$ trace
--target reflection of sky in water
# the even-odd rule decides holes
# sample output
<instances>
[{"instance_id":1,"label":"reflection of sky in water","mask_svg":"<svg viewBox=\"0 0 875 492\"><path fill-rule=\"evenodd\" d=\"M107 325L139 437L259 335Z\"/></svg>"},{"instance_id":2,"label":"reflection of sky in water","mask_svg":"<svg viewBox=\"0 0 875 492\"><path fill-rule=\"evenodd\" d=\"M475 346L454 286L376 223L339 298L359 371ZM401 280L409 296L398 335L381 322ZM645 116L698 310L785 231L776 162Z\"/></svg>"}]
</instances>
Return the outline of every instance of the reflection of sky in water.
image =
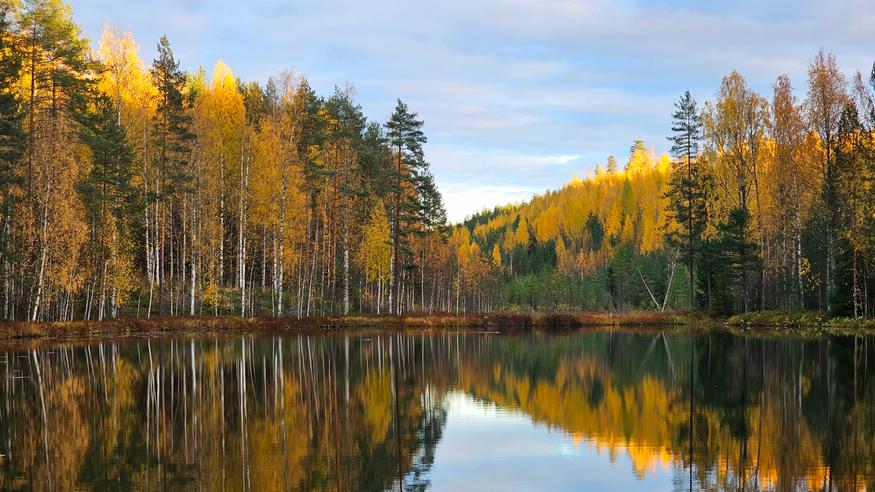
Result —
<instances>
[{"instance_id":1,"label":"reflection of sky in water","mask_svg":"<svg viewBox=\"0 0 875 492\"><path fill-rule=\"evenodd\" d=\"M35 349L26 341L0 352L0 456L0 490L156 490L194 488L201 490L397 490L402 475L406 490L526 490L687 491L693 481L695 490L875 490L873 473L875 378L875 347L869 339L821 339L808 341L710 334L702 337L617 332L559 336L493 336L457 334L376 335L364 344L346 336L176 339L52 345ZM691 438L689 425L691 414L696 424Z\"/></svg>"},{"instance_id":2,"label":"reflection of sky in water","mask_svg":"<svg viewBox=\"0 0 875 492\"><path fill-rule=\"evenodd\" d=\"M560 430L534 423L526 414L518 411L509 411L490 404L484 404L461 392L455 391L446 396L447 421L443 436L437 447L434 464L427 478L431 483L429 489L435 491L454 491L469 490L484 491L519 490L548 491L573 490L656 491L672 489L671 470L658 466L649 468L643 480L637 479L632 471L633 467L627 453L619 453L613 464L607 451L598 451L591 443L584 441L575 443L572 436Z\"/></svg>"}]
</instances>

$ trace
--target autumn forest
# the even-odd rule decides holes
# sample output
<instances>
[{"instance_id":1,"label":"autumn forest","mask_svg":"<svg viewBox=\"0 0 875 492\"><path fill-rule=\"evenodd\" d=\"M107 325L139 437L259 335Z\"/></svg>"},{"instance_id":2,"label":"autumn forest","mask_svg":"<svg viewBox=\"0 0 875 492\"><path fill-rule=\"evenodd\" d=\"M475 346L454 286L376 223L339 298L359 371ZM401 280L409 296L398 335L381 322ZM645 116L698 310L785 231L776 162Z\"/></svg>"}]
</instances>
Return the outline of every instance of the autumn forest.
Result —
<instances>
[{"instance_id":1,"label":"autumn forest","mask_svg":"<svg viewBox=\"0 0 875 492\"><path fill-rule=\"evenodd\" d=\"M400 99L391 115L364 115L352 85L339 85L332 94L316 94L303 74L288 69L265 81L244 81L220 60L212 69L183 70L167 37L157 40L157 59L143 60L133 36L108 24L94 50L73 20L71 7L59 0L2 1L0 5L0 298L5 320L54 321L184 315L289 316L517 311L701 311L722 315L760 310L819 311L830 316L865 317L875 314L875 69L847 77L829 50L811 54L807 80L795 81L777 73L770 94L759 94L731 66L710 101L699 103L681 87L674 112L665 116L670 155L661 155L631 134L628 156L610 156L589 175L526 202L485 211L450 225L425 151L427 123Z\"/></svg>"}]
</instances>

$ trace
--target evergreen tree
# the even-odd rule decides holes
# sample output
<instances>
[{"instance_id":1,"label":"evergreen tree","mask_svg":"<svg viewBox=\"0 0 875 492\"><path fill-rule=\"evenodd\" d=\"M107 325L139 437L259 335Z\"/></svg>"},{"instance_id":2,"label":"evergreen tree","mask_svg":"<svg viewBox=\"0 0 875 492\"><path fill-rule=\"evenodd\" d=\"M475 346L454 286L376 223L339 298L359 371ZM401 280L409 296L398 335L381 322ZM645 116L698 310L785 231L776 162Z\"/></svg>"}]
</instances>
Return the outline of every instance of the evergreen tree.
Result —
<instances>
[{"instance_id":1,"label":"evergreen tree","mask_svg":"<svg viewBox=\"0 0 875 492\"><path fill-rule=\"evenodd\" d=\"M849 103L842 113L838 129L832 163L828 168L824 188L824 201L830 214L829 218L836 235L834 239L834 269L832 277L833 283L829 298L830 313L837 316L861 316L865 311L864 290L866 274L865 270L867 221L872 198L870 176L867 164L871 167L871 136L866 134L855 105Z\"/></svg>"},{"instance_id":2,"label":"evergreen tree","mask_svg":"<svg viewBox=\"0 0 875 492\"><path fill-rule=\"evenodd\" d=\"M20 47L16 45L16 39L11 20L11 8L6 2L0 4L0 87L6 88L0 92L0 185L5 190L9 183L14 180L14 168L23 151L25 136L22 126L22 122L24 114L21 107L21 102L15 92L9 89L17 82L22 65L22 53Z\"/></svg>"},{"instance_id":3,"label":"evergreen tree","mask_svg":"<svg viewBox=\"0 0 875 492\"><path fill-rule=\"evenodd\" d=\"M605 234L604 228L598 217L594 213L590 212L588 215L585 225L590 239L591 248L593 251L597 251L601 250Z\"/></svg>"},{"instance_id":4,"label":"evergreen tree","mask_svg":"<svg viewBox=\"0 0 875 492\"><path fill-rule=\"evenodd\" d=\"M609 155L607 159L607 165L606 169L608 174L612 174L610 175L616 174L617 170L617 161L615 156L611 155Z\"/></svg>"},{"instance_id":5,"label":"evergreen tree","mask_svg":"<svg viewBox=\"0 0 875 492\"><path fill-rule=\"evenodd\" d=\"M93 295L86 297L84 318L102 319L106 316L116 316L123 296L133 287L131 266L128 262L133 231L141 216L142 211L140 197L132 185L133 152L128 143L126 133L118 120L118 109L107 95L93 94L78 117L80 124L80 138L90 149L92 166L88 177L79 184L79 190L83 195L89 223L89 252Z\"/></svg>"},{"instance_id":6,"label":"evergreen tree","mask_svg":"<svg viewBox=\"0 0 875 492\"><path fill-rule=\"evenodd\" d=\"M361 145L359 149L359 158L361 162L362 171L366 178L370 189L376 196L387 196L390 186L391 159L383 127L378 122L368 122L361 138Z\"/></svg>"},{"instance_id":7,"label":"evergreen tree","mask_svg":"<svg viewBox=\"0 0 875 492\"><path fill-rule=\"evenodd\" d=\"M387 141L393 153L393 165L390 173L389 194L391 198L392 250L392 284L390 309L393 314L400 314L401 301L399 297L402 254L406 256L409 252L408 237L421 209L420 197L417 188L420 178L427 170L428 166L424 159L423 145L428 141L422 130L423 122L417 118L417 114L409 111L407 105L399 99L394 112L385 124Z\"/></svg>"},{"instance_id":8,"label":"evergreen tree","mask_svg":"<svg viewBox=\"0 0 875 492\"><path fill-rule=\"evenodd\" d=\"M79 185L88 198L86 202L92 214L100 219L107 211L119 221L135 220L139 218L138 209L138 198L132 186L132 171L133 153L127 141L127 134L118 122L117 109L109 97L97 94L91 97L90 108L79 116L81 125L80 138L90 148L92 157L92 168L88 180Z\"/></svg>"},{"instance_id":9,"label":"evergreen tree","mask_svg":"<svg viewBox=\"0 0 875 492\"><path fill-rule=\"evenodd\" d=\"M11 256L15 253L11 230L12 214L15 197L12 191L13 184L21 184L15 169L25 148L26 138L22 125L24 115L19 98L11 89L0 90L0 215L0 267L4 279L8 278L8 270L11 265ZM22 64L21 50L16 44L16 34L12 26L10 5L3 1L0 5L0 87L11 88L16 83ZM6 307L10 296L8 289L8 282L4 282L3 290ZM8 317L4 311L4 318Z\"/></svg>"},{"instance_id":10,"label":"evergreen tree","mask_svg":"<svg viewBox=\"0 0 875 492\"><path fill-rule=\"evenodd\" d=\"M188 162L194 135L190 132L191 116L188 111L191 102L184 95L186 77L174 55L167 37L163 35L157 44L158 58L154 60L151 70L153 80L157 90L157 106L153 123L152 135L156 150L154 176L149 176L146 185L146 203L152 207L152 219L146 223L147 237L151 237L151 244L147 244L147 265L152 265L149 273L150 287L156 280L158 285L158 312L163 315L163 296L164 290L163 257L164 243L175 239L176 205L188 190L192 177ZM161 234L165 229L169 229L169 234ZM151 312L151 286L149 312ZM155 183L150 187L149 180ZM150 221L152 230L149 235Z\"/></svg>"},{"instance_id":11,"label":"evergreen tree","mask_svg":"<svg viewBox=\"0 0 875 492\"><path fill-rule=\"evenodd\" d=\"M24 150L26 136L22 127L24 114L20 100L14 91L5 89L0 91L0 195L3 221L0 225L0 254L5 255L8 251L8 223L12 197L10 187L19 180L15 172L18 161ZM0 87L11 88L17 81L22 65L22 51L16 44L16 33L13 29L11 18L12 12L9 4L3 1L0 5Z\"/></svg>"},{"instance_id":12,"label":"evergreen tree","mask_svg":"<svg viewBox=\"0 0 875 492\"><path fill-rule=\"evenodd\" d=\"M24 201L12 214L23 243L34 241L22 249L20 268L30 269L23 282L32 282L28 309L32 321L43 319L50 304L58 297L75 290L78 282L77 262L84 237L81 197L75 192L83 163L76 151L75 101L92 79L94 68L86 40L73 20L70 6L59 0L28 0L23 3L18 20L20 53L23 58L22 77L26 84L24 91L27 135Z\"/></svg>"},{"instance_id":13,"label":"evergreen tree","mask_svg":"<svg viewBox=\"0 0 875 492\"><path fill-rule=\"evenodd\" d=\"M839 68L834 55L821 49L808 67L808 80L809 86L806 106L810 127L816 131L820 139L822 152L821 167L821 177L825 188L830 177L830 167L834 164L833 153L842 113L848 99L845 77ZM824 298L819 299L821 305L829 306L829 300L832 296L832 289L835 284L832 277L835 268L834 261L833 243L836 235L830 220L822 221L823 228L818 232L819 240L825 244L824 257L816 259L823 263L824 277L820 280L825 286ZM829 191L824 188L824 199L829 198ZM831 204L824 202L827 211L831 210Z\"/></svg>"},{"instance_id":14,"label":"evergreen tree","mask_svg":"<svg viewBox=\"0 0 875 492\"><path fill-rule=\"evenodd\" d=\"M182 190L191 179L190 172L186 169L191 142L195 136L190 132L191 117L187 110L188 106L184 91L186 83L186 75L179 67L179 63L175 58L167 37L163 35L157 45L158 58L154 60L151 71L158 93L158 98L153 131L157 153L157 167L159 175L159 189L155 190L156 195L162 198L173 195L177 190Z\"/></svg>"},{"instance_id":15,"label":"evergreen tree","mask_svg":"<svg viewBox=\"0 0 875 492\"><path fill-rule=\"evenodd\" d=\"M696 103L688 90L675 105L672 123L672 135L667 138L672 142L671 153L676 160L673 169L668 196L670 201L669 208L670 216L680 228L668 237L670 243L680 249L688 267L690 308L695 310L695 274L694 263L707 221L706 202L706 184L704 174L697 160L702 131L702 127Z\"/></svg>"},{"instance_id":16,"label":"evergreen tree","mask_svg":"<svg viewBox=\"0 0 875 492\"><path fill-rule=\"evenodd\" d=\"M326 125L327 139L325 150L328 154L328 161L332 163L329 171L331 195L331 202L329 220L329 229L334 256L332 260L340 263L340 268L332 268L331 288L331 300L332 312L348 315L350 307L350 234L353 224L362 223L367 219L367 207L362 206L367 195L367 188L362 186L366 178L362 175L358 152L366 121L360 105L353 100L354 90L349 86L342 90L336 87L335 92L325 103L325 108L330 116L331 124ZM341 275L342 302L335 302L338 283L336 278L338 271ZM342 309L335 308L342 303Z\"/></svg>"},{"instance_id":17,"label":"evergreen tree","mask_svg":"<svg viewBox=\"0 0 875 492\"><path fill-rule=\"evenodd\" d=\"M446 224L447 219L442 197L436 186L433 175L427 170L420 175L417 188L420 204L418 221L425 231L443 228Z\"/></svg>"},{"instance_id":18,"label":"evergreen tree","mask_svg":"<svg viewBox=\"0 0 875 492\"><path fill-rule=\"evenodd\" d=\"M726 219L718 225L718 239L715 245L716 249L715 262L712 273L713 278L712 291L713 298L711 302L712 308L715 313L725 315L736 311L740 307L744 312L748 312L751 304L747 279L750 272L756 270L759 266L759 261L756 254L756 245L749 240L750 215L746 208L740 207L730 211Z\"/></svg>"},{"instance_id":19,"label":"evergreen tree","mask_svg":"<svg viewBox=\"0 0 875 492\"><path fill-rule=\"evenodd\" d=\"M60 0L26 0L23 5L19 22L21 40L19 54L24 58L22 69L28 74L27 121L27 196L32 199L34 168L36 164L37 140L42 139L46 130L38 128L42 115L52 119L51 131L58 130L57 119L64 114L71 96L80 89L85 80L84 73L90 69L87 41L81 37L80 28L73 22L71 7Z\"/></svg>"}]
</instances>

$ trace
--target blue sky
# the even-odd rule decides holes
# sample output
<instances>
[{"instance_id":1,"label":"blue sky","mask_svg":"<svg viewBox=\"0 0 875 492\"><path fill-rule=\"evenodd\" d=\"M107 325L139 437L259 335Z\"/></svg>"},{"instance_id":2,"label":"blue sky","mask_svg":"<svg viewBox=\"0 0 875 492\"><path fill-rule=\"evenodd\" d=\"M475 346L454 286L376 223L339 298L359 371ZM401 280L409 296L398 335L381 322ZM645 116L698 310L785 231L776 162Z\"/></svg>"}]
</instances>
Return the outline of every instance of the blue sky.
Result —
<instances>
[{"instance_id":1,"label":"blue sky","mask_svg":"<svg viewBox=\"0 0 875 492\"><path fill-rule=\"evenodd\" d=\"M576 439L570 433L544 423L533 421L532 417L517 409L500 407L474 398L463 391L456 390L448 393L443 403L447 413L446 424L436 448L434 463L423 478L429 482L429 491L477 490L482 491L521 490L532 491L597 491L608 490L639 491L672 490L673 475L682 480L684 471L655 461L643 470L643 476L638 477L629 451L620 446L609 449L594 442L594 438L602 438L603 442L618 436L580 433ZM655 455L659 449L650 449ZM639 461L638 466L649 465Z\"/></svg>"},{"instance_id":2,"label":"blue sky","mask_svg":"<svg viewBox=\"0 0 875 492\"><path fill-rule=\"evenodd\" d=\"M673 102L688 88L700 102L714 97L722 77L737 68L755 89L770 98L771 84L780 73L789 74L799 95L804 96L806 65L820 47L833 51L849 77L858 69L867 74L875 57L875 2L869 0L765 1L502 0L423 2L397 0L263 0L128 0L122 1L72 0L75 18L95 44L106 21L134 34L148 63L155 56L155 41L166 32L184 69L210 68L221 58L243 79L264 81L287 67L305 75L321 94L330 94L335 86L351 82L368 117L383 122L399 97L425 120L426 152L453 221L485 207L523 199L589 173L611 153L623 161L633 140L639 137L659 152L665 151Z\"/></svg>"}]
</instances>

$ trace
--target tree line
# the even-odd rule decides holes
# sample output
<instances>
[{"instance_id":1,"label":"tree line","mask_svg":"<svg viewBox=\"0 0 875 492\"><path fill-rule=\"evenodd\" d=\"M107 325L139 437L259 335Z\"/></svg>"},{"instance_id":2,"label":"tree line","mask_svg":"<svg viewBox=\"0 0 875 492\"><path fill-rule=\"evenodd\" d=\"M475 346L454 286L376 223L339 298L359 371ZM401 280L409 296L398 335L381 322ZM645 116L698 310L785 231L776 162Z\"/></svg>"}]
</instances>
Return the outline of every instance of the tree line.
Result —
<instances>
[{"instance_id":1,"label":"tree line","mask_svg":"<svg viewBox=\"0 0 875 492\"><path fill-rule=\"evenodd\" d=\"M485 276L466 272L476 288L488 290L499 306L524 309L699 309L721 314L759 310L817 310L833 316L871 316L875 309L875 66L867 77L858 71L849 83L832 54L821 51L809 62L806 98L798 101L788 75L778 76L769 99L757 93L736 70L724 78L714 100L699 107L688 91L678 100L671 121L671 156L658 156L639 140L633 144L625 169L619 169L613 156L591 176L517 206L502 207L473 216L454 231L461 259L474 248L488 261Z\"/></svg>"},{"instance_id":2,"label":"tree line","mask_svg":"<svg viewBox=\"0 0 875 492\"><path fill-rule=\"evenodd\" d=\"M671 118L671 155L658 155L642 141L634 140L624 166L613 155L591 175L521 204L496 207L450 227L423 148L427 140L420 117L401 101L384 121L368 120L349 85L318 96L304 76L287 70L263 83L240 80L221 60L208 76L206 70L183 71L166 36L158 40L156 60L146 64L133 37L108 25L96 50L90 50L67 5L59 0L0 2L0 285L3 319L40 321L162 315L306 316L524 310L704 309L719 314L766 309L817 310L836 316L871 316L875 310L875 201L873 197L875 108L875 73L846 80L833 55L821 51L809 62L807 96L798 102L788 76L779 76L769 99L755 92L737 71L724 78L714 100L701 106L685 92Z\"/></svg>"},{"instance_id":3,"label":"tree line","mask_svg":"<svg viewBox=\"0 0 875 492\"><path fill-rule=\"evenodd\" d=\"M820 51L809 64L807 98L797 102L789 77L781 74L774 83L770 101L749 88L741 74L734 72L723 79L716 102L706 104L700 113L688 92L678 102L673 117L672 152L677 161L671 179L669 213L678 226L668 235L669 243L683 257L688 266L690 305L723 313L761 309L817 309L833 315L860 317L874 313L875 263L875 121L875 64L868 78L858 71L849 85L832 54Z\"/></svg>"},{"instance_id":4,"label":"tree line","mask_svg":"<svg viewBox=\"0 0 875 492\"><path fill-rule=\"evenodd\" d=\"M139 46L130 35L108 25L95 52L72 20L71 7L58 0L29 0L0 3L0 125L3 134L0 143L0 277L4 319L43 321L133 316L214 314L311 316L365 311L398 313L444 302L447 295L429 251L439 240L447 219L423 150L423 121L400 100L384 124L366 119L350 85L326 97L317 95L303 76L287 70L263 84L241 80L220 60L209 77L204 69L183 72L166 36L157 43L157 58L148 66L139 56Z\"/></svg>"}]
</instances>

